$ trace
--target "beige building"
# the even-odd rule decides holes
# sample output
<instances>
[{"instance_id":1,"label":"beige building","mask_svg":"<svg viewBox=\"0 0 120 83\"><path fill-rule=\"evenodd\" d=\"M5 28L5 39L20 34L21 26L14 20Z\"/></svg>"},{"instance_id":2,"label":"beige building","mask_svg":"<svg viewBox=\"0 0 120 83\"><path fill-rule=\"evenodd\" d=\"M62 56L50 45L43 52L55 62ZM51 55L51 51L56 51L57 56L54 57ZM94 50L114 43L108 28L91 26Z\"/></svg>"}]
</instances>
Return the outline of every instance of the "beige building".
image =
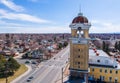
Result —
<instances>
[{"instance_id":1,"label":"beige building","mask_svg":"<svg viewBox=\"0 0 120 83\"><path fill-rule=\"evenodd\" d=\"M110 83L120 83L120 64L119 59L115 59L114 57L111 57L107 54L101 50L97 50L90 40L89 37L89 29L91 26L91 25L86 17L81 13L79 13L77 17L75 17L70 25L71 31L71 35L72 37L70 39L70 71L70 77L79 77L83 79L84 79L85 83L88 83L88 79L91 80L95 81L99 81L101 83L105 82ZM90 45L88 44L91 43Z\"/></svg>"},{"instance_id":2,"label":"beige building","mask_svg":"<svg viewBox=\"0 0 120 83\"><path fill-rule=\"evenodd\" d=\"M97 80L102 82L113 83L120 83L120 76L119 78L120 74L120 63L116 61L117 60L113 57L111 57L103 51L102 50L98 50L94 48L93 49L89 49L89 69L90 67L89 78L92 80L96 80L97 82Z\"/></svg>"}]
</instances>

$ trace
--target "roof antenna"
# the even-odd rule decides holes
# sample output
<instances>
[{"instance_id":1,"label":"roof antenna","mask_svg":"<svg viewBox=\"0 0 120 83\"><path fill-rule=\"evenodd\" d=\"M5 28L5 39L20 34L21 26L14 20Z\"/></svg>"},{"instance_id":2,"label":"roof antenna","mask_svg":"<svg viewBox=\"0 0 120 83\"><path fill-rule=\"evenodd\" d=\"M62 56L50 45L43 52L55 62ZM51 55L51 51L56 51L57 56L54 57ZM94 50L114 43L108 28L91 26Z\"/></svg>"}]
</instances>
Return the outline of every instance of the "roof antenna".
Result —
<instances>
[{"instance_id":1,"label":"roof antenna","mask_svg":"<svg viewBox=\"0 0 120 83\"><path fill-rule=\"evenodd\" d=\"M83 16L83 13L81 11L81 3L79 6L79 11L78 16Z\"/></svg>"}]
</instances>

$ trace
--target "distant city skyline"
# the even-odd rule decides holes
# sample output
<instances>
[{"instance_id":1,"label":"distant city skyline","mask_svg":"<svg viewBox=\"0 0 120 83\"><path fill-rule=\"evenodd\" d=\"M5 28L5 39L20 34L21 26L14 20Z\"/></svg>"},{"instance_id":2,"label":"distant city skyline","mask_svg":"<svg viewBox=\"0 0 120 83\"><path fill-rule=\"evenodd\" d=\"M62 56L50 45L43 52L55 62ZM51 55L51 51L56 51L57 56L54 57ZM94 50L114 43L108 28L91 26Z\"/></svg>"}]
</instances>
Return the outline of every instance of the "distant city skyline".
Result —
<instances>
[{"instance_id":1,"label":"distant city skyline","mask_svg":"<svg viewBox=\"0 0 120 83\"><path fill-rule=\"evenodd\" d=\"M120 31L119 29L120 25L119 23L120 19L119 17L120 11L119 12L120 6L119 4L120 2L119 0L0 0L0 33L70 33L70 30L69 26L72 21L77 15L79 13L80 5L81 3L81 8L83 15L87 17L90 22L91 22L92 26L90 30L90 33L119 33Z\"/></svg>"}]
</instances>

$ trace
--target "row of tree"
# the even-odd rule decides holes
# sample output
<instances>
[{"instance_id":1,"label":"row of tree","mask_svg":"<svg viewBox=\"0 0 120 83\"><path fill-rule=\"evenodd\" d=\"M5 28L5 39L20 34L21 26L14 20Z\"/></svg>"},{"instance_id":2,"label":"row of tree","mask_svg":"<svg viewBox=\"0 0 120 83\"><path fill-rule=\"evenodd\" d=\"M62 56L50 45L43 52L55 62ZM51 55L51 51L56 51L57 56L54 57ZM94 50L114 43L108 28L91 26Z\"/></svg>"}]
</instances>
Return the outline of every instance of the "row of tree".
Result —
<instances>
[{"instance_id":1,"label":"row of tree","mask_svg":"<svg viewBox=\"0 0 120 83\"><path fill-rule=\"evenodd\" d=\"M109 53L109 44L104 41L103 40L102 49L102 50L106 52L107 53Z\"/></svg>"},{"instance_id":2,"label":"row of tree","mask_svg":"<svg viewBox=\"0 0 120 83\"><path fill-rule=\"evenodd\" d=\"M109 44L104 41L103 42L102 47L103 48L101 49L107 53L109 53ZM120 52L120 41L118 42L116 42L114 46L115 48L115 50L119 50Z\"/></svg>"},{"instance_id":3,"label":"row of tree","mask_svg":"<svg viewBox=\"0 0 120 83\"><path fill-rule=\"evenodd\" d=\"M120 52L120 41L118 42L116 42L115 45L115 49L119 50Z\"/></svg>"},{"instance_id":4,"label":"row of tree","mask_svg":"<svg viewBox=\"0 0 120 83\"><path fill-rule=\"evenodd\" d=\"M68 42L66 41L63 43L58 43L58 50L67 46L68 44Z\"/></svg>"},{"instance_id":5,"label":"row of tree","mask_svg":"<svg viewBox=\"0 0 120 83\"><path fill-rule=\"evenodd\" d=\"M2 55L0 55L0 78L3 78L7 76L7 77L11 75L14 75L14 72L19 69L20 65L13 57L9 57L8 60Z\"/></svg>"}]
</instances>

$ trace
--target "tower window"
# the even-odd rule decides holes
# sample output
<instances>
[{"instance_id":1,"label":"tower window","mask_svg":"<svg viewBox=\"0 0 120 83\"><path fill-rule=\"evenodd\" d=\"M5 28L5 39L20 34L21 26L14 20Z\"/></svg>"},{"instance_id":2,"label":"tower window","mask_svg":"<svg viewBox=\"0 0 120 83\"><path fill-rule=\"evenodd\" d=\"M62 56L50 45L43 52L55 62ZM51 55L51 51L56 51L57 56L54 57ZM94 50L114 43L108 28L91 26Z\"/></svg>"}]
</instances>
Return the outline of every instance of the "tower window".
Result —
<instances>
[{"instance_id":1,"label":"tower window","mask_svg":"<svg viewBox=\"0 0 120 83\"><path fill-rule=\"evenodd\" d=\"M102 69L100 69L100 72L102 72Z\"/></svg>"},{"instance_id":2,"label":"tower window","mask_svg":"<svg viewBox=\"0 0 120 83\"><path fill-rule=\"evenodd\" d=\"M112 73L112 70L110 70L110 73Z\"/></svg>"},{"instance_id":3,"label":"tower window","mask_svg":"<svg viewBox=\"0 0 120 83\"><path fill-rule=\"evenodd\" d=\"M77 63L80 64L80 62Z\"/></svg>"},{"instance_id":4,"label":"tower window","mask_svg":"<svg viewBox=\"0 0 120 83\"><path fill-rule=\"evenodd\" d=\"M92 68L92 71L94 71L94 68Z\"/></svg>"},{"instance_id":5,"label":"tower window","mask_svg":"<svg viewBox=\"0 0 120 83\"><path fill-rule=\"evenodd\" d=\"M118 83L118 79L119 78L115 77L115 83Z\"/></svg>"},{"instance_id":6,"label":"tower window","mask_svg":"<svg viewBox=\"0 0 120 83\"><path fill-rule=\"evenodd\" d=\"M80 49L77 50L80 51Z\"/></svg>"},{"instance_id":7,"label":"tower window","mask_svg":"<svg viewBox=\"0 0 120 83\"><path fill-rule=\"evenodd\" d=\"M118 71L116 69L116 74L118 74Z\"/></svg>"},{"instance_id":8,"label":"tower window","mask_svg":"<svg viewBox=\"0 0 120 83\"><path fill-rule=\"evenodd\" d=\"M81 43L79 40L78 43Z\"/></svg>"},{"instance_id":9,"label":"tower window","mask_svg":"<svg viewBox=\"0 0 120 83\"><path fill-rule=\"evenodd\" d=\"M107 73L107 70L105 68L105 73Z\"/></svg>"},{"instance_id":10,"label":"tower window","mask_svg":"<svg viewBox=\"0 0 120 83\"><path fill-rule=\"evenodd\" d=\"M78 58L80 58L80 55L78 55Z\"/></svg>"},{"instance_id":11,"label":"tower window","mask_svg":"<svg viewBox=\"0 0 120 83\"><path fill-rule=\"evenodd\" d=\"M111 82L112 81L112 77L109 77L109 81Z\"/></svg>"}]
</instances>

